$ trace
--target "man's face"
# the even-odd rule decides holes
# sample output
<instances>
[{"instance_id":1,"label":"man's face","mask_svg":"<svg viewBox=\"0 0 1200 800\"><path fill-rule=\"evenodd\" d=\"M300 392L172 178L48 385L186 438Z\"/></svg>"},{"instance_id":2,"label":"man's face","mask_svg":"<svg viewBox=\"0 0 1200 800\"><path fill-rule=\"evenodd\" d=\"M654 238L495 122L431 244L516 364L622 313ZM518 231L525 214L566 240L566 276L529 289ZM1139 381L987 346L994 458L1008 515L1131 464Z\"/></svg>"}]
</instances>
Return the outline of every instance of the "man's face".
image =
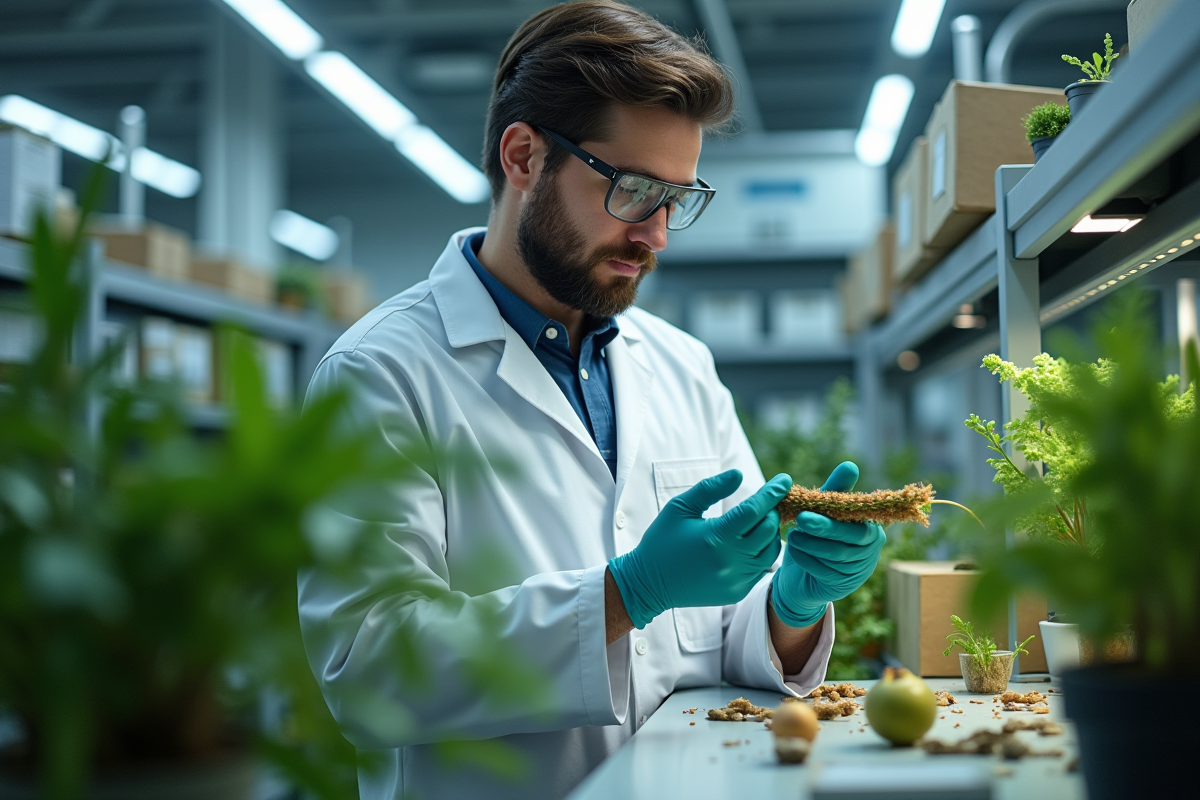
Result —
<instances>
[{"instance_id":1,"label":"man's face","mask_svg":"<svg viewBox=\"0 0 1200 800\"><path fill-rule=\"evenodd\" d=\"M656 265L655 253L665 248L667 240L665 207L641 223L627 223L610 216L603 206L610 182L577 157L570 156L556 174L540 174L527 203L521 209L517 235L519 252L536 281L555 301L599 318L624 312L635 300L639 283ZM692 184L701 147L701 130L697 124L668 111L617 106L612 111L611 140L579 142L579 146L616 168L675 183Z\"/></svg>"}]
</instances>

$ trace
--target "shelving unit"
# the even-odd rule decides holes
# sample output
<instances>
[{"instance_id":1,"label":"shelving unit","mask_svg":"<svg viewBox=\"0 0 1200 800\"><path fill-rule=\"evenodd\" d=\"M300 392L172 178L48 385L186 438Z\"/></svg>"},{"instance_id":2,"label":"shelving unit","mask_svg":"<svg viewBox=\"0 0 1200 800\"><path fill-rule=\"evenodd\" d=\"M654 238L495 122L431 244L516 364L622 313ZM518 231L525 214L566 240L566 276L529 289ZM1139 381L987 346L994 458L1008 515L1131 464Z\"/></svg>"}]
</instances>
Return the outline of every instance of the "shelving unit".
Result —
<instances>
[{"instance_id":1,"label":"shelving unit","mask_svg":"<svg viewBox=\"0 0 1200 800\"><path fill-rule=\"evenodd\" d=\"M868 442L884 442L886 377L901 352L918 349L939 337L946 338L959 305L994 299L999 323L999 351L1003 358L1024 364L1042 349L1042 330L1104 297L1107 291L1177 260L1180 274L1200 273L1188 262L1200 249L1200 69L1200 3L1179 3L1167 14L1154 39L1145 41L1108 87L1097 93L1036 166L1004 166L996 173L996 212L934 267L916 287L895 301L890 316L858 336L856 372ZM1138 225L1121 234L1071 234L1070 229L1083 217L1101 210L1157 171L1167 170L1172 181L1165 198L1150 208ZM1024 412L1024 397L1005 387L1001 398L1004 422Z\"/></svg>"},{"instance_id":2,"label":"shelving unit","mask_svg":"<svg viewBox=\"0 0 1200 800\"><path fill-rule=\"evenodd\" d=\"M103 344L100 322L110 319L114 310L134 315L157 315L206 327L220 323L235 325L258 337L283 343L292 349L294 370L292 388L295 398L301 398L316 365L341 332L340 328L314 312L294 313L241 300L208 286L160 278L135 267L104 259L102 245L93 241L85 255L84 266L91 274L88 308L80 327L81 342L96 352ZM11 240L0 240L0 289L6 283L16 288L23 287L28 278L27 258L28 246ZM218 404L194 405L189 411L191 422L198 429L221 429L227 421L227 411Z\"/></svg>"}]
</instances>

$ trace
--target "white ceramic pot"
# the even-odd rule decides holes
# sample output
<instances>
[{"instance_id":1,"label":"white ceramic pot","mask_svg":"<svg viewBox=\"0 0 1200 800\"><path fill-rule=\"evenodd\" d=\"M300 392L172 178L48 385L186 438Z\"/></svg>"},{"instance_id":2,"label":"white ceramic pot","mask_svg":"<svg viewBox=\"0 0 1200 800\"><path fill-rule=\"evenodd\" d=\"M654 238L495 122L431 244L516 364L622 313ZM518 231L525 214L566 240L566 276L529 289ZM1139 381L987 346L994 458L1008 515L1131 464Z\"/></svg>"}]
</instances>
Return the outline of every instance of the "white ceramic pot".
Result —
<instances>
[{"instance_id":1,"label":"white ceramic pot","mask_svg":"<svg viewBox=\"0 0 1200 800\"><path fill-rule=\"evenodd\" d=\"M1049 673L1056 680L1067 670L1078 668L1080 664L1080 644L1077 624L1046 621L1040 621L1039 625Z\"/></svg>"}]
</instances>

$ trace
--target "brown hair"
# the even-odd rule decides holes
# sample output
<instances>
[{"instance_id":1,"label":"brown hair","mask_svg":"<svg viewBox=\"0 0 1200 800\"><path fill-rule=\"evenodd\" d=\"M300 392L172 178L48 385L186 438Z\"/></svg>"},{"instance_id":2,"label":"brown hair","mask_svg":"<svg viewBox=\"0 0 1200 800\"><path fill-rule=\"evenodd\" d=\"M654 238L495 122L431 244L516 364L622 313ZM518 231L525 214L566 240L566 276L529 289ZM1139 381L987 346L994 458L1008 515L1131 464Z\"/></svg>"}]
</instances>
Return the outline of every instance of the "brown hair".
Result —
<instances>
[{"instance_id":1,"label":"brown hair","mask_svg":"<svg viewBox=\"0 0 1200 800\"><path fill-rule=\"evenodd\" d=\"M499 157L499 146L504 130L518 120L537 127L545 126L575 142L604 140L612 104L668 109L689 118L709 131L726 123L733 113L733 91L729 78L698 39L689 41L642 11L611 0L580 0L549 7L526 20L511 37L500 57L488 111L482 164L492 188L493 201L499 200L506 180ZM553 174L565 161L567 152L559 147L550 147L544 170Z\"/></svg>"}]
</instances>

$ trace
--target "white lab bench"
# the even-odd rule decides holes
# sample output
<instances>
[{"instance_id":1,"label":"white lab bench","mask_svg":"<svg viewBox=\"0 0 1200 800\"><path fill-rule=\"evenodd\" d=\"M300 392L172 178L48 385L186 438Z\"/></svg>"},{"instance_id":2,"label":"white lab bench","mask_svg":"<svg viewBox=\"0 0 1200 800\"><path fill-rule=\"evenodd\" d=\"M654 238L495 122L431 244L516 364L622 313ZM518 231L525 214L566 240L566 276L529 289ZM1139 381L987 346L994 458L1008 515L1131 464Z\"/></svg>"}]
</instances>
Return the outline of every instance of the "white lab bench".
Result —
<instances>
[{"instance_id":1,"label":"white lab bench","mask_svg":"<svg viewBox=\"0 0 1200 800\"><path fill-rule=\"evenodd\" d=\"M759 706L776 707L782 699L780 693L726 686L683 690L671 695L623 747L602 764L569 796L570 800L649 800L739 798L800 800L811 796L810 786L821 770L832 765L851 765L867 771L921 763L934 770L959 771L968 764L991 778L992 796L998 800L1084 800L1085 794L1081 773L1067 770L1077 754L1073 727L1063 719L1063 698L1056 683L1051 685L1049 717L1063 724L1064 734L1044 737L1030 730L1016 735L1036 750L1063 749L1061 757L1028 757L1010 762L997 756L929 755L918 747L895 748L871 729L862 708L852 716L821 723L821 730L804 766L779 764L774 754L773 735L762 723L709 721L706 709L723 706L740 695ZM958 704L941 708L928 737L955 742L982 728L998 730L1008 718L1045 719L1029 712L1000 712L1000 720L994 718L992 696L968 694L961 679L926 679L930 688L950 690ZM1047 684L1012 684L1011 690L1047 692ZM858 681L855 685L869 688L875 681ZM696 706L695 714L683 713Z\"/></svg>"}]
</instances>

